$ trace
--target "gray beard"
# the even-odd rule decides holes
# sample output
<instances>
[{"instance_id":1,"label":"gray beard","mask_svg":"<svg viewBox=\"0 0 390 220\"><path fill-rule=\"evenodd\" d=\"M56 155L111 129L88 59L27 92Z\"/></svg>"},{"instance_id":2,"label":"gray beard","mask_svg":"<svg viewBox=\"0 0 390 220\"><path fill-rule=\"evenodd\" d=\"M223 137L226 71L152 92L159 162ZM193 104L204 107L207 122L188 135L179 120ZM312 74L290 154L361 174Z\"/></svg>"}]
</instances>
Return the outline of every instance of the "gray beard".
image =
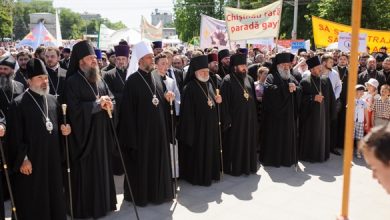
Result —
<instances>
[{"instance_id":1,"label":"gray beard","mask_svg":"<svg viewBox=\"0 0 390 220\"><path fill-rule=\"evenodd\" d=\"M96 68L91 68L86 71L85 72L85 76L88 80L89 82L94 83L95 83L100 80L100 76L99 69L98 67L94 67Z\"/></svg>"},{"instance_id":2,"label":"gray beard","mask_svg":"<svg viewBox=\"0 0 390 220\"><path fill-rule=\"evenodd\" d=\"M30 87L30 91L31 90L36 93L42 96L48 95L50 90L50 89L49 85L46 89L42 89L38 87L39 88Z\"/></svg>"},{"instance_id":3,"label":"gray beard","mask_svg":"<svg viewBox=\"0 0 390 220\"><path fill-rule=\"evenodd\" d=\"M209 77L205 78L205 77L196 76L197 79L202 82L207 82L209 79Z\"/></svg>"},{"instance_id":4,"label":"gray beard","mask_svg":"<svg viewBox=\"0 0 390 220\"><path fill-rule=\"evenodd\" d=\"M290 71L285 71L281 68L278 68L278 71L280 75L283 80L286 80L290 78Z\"/></svg>"},{"instance_id":5,"label":"gray beard","mask_svg":"<svg viewBox=\"0 0 390 220\"><path fill-rule=\"evenodd\" d=\"M0 78L0 88L4 90L5 91L7 91L11 89L12 87L12 77L10 76L1 75Z\"/></svg>"}]
</instances>

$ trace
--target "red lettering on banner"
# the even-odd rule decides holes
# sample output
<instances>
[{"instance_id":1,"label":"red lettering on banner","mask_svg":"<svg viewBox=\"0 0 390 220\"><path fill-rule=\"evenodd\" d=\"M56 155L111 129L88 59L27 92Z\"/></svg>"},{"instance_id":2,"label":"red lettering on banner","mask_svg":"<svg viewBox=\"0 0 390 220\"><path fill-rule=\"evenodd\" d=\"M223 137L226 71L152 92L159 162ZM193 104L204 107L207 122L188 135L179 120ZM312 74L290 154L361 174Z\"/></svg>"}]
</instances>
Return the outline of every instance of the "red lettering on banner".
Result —
<instances>
[{"instance_id":1,"label":"red lettering on banner","mask_svg":"<svg viewBox=\"0 0 390 220\"><path fill-rule=\"evenodd\" d=\"M338 42L338 37L335 37L335 38L332 36L328 36L328 42L331 43Z\"/></svg>"},{"instance_id":2,"label":"red lettering on banner","mask_svg":"<svg viewBox=\"0 0 390 220\"><path fill-rule=\"evenodd\" d=\"M261 23L261 25L256 21L257 22L251 22L250 24L246 24L234 26L233 25L230 29L232 33L234 33L236 32L249 30L260 29L260 27L263 29L261 30L276 29L279 22L278 21L274 22L265 22Z\"/></svg>"},{"instance_id":3,"label":"red lettering on banner","mask_svg":"<svg viewBox=\"0 0 390 220\"><path fill-rule=\"evenodd\" d=\"M325 26L321 24L319 24L319 30L324 31L330 32L329 28L327 28L329 27L325 25Z\"/></svg>"}]
</instances>

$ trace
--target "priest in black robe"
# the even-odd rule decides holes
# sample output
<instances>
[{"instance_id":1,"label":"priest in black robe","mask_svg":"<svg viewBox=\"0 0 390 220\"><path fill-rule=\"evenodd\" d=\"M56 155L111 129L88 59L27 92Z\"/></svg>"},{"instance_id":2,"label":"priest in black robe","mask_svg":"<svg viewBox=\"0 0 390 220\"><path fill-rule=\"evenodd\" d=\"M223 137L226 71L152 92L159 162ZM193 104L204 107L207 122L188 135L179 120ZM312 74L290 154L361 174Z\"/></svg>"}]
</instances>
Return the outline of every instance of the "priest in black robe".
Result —
<instances>
[{"instance_id":1,"label":"priest in black robe","mask_svg":"<svg viewBox=\"0 0 390 220\"><path fill-rule=\"evenodd\" d=\"M117 126L118 122L118 117L124 88L126 79L127 69L129 65L129 51L130 49L128 45L118 45L114 47L115 51L115 68L103 73L103 79L107 84L110 90L113 94L115 99L116 109L115 125ZM124 173L120 158L119 159L119 154L115 148L112 157L112 161L113 171L115 175L121 175Z\"/></svg>"},{"instance_id":2,"label":"priest in black robe","mask_svg":"<svg viewBox=\"0 0 390 220\"><path fill-rule=\"evenodd\" d=\"M322 76L322 68L319 56L314 57L309 59L306 62L311 73L311 75L303 79L300 83L302 90L302 99L300 117L300 159L309 162L323 162L329 159L331 139L330 122L336 117L336 103L331 81L327 76Z\"/></svg>"},{"instance_id":3,"label":"priest in black robe","mask_svg":"<svg viewBox=\"0 0 390 220\"><path fill-rule=\"evenodd\" d=\"M29 85L29 89L15 99L10 109L7 121L7 135L10 167L13 172L12 182L15 204L17 208L17 215L19 220L66 220L66 208L63 187L61 167L62 157L62 146L60 144L59 118L60 110L58 103L54 96L49 94L48 74L42 61L34 58L29 61L27 65L27 74ZM68 135L70 132L70 126L61 125L61 130L63 135Z\"/></svg>"},{"instance_id":4,"label":"priest in black robe","mask_svg":"<svg viewBox=\"0 0 390 220\"><path fill-rule=\"evenodd\" d=\"M67 70L62 68L59 63L60 59L60 51L56 48L52 47L48 47L45 51L45 60L46 68L48 72L49 76L50 94L55 96L60 104L65 104L64 91L66 79L66 74Z\"/></svg>"},{"instance_id":5,"label":"priest in black robe","mask_svg":"<svg viewBox=\"0 0 390 220\"><path fill-rule=\"evenodd\" d=\"M129 46L125 45L118 45L114 47L115 51L115 68L112 69L106 72L103 72L103 78L104 80L107 84L110 90L113 94L114 95L117 109L119 111L126 79L127 69L129 65L129 50L130 50Z\"/></svg>"},{"instance_id":6,"label":"priest in black robe","mask_svg":"<svg viewBox=\"0 0 390 220\"><path fill-rule=\"evenodd\" d=\"M23 84L24 88L28 88L27 79L26 66L28 62L32 57L32 56L29 52L23 51L22 51L17 54L17 61L19 68L16 72L15 75L15 81L17 81Z\"/></svg>"},{"instance_id":7,"label":"priest in black robe","mask_svg":"<svg viewBox=\"0 0 390 220\"><path fill-rule=\"evenodd\" d=\"M0 59L0 117L3 121L3 125L5 129L6 120L11 104L15 98L24 92L24 87L21 83L14 80L15 75L14 68L15 70L16 60L11 56L5 56ZM0 178L0 185L3 184L0 187L0 219L4 219L4 213L3 198L9 198L7 185L6 185L4 173L1 171ZM7 149L7 141L1 137L2 144L4 149Z\"/></svg>"},{"instance_id":8,"label":"priest in black robe","mask_svg":"<svg viewBox=\"0 0 390 220\"><path fill-rule=\"evenodd\" d=\"M222 79L220 75L218 75L218 54L212 53L210 54L208 54L208 65L210 82L212 85L215 92L217 88L219 90L222 84Z\"/></svg>"},{"instance_id":9,"label":"priest in black robe","mask_svg":"<svg viewBox=\"0 0 390 220\"><path fill-rule=\"evenodd\" d=\"M184 90L184 95L182 98L182 102L180 118L180 123L178 129L178 139L183 152L182 164L180 164L181 170L181 178L195 185L210 186L213 180L218 181L220 178L220 153L218 127L218 114L216 105L221 103L222 99L220 95L216 95L215 91L209 79L208 60L207 55L203 55L191 59L190 66L188 75L190 80Z\"/></svg>"},{"instance_id":10,"label":"priest in black robe","mask_svg":"<svg viewBox=\"0 0 390 220\"><path fill-rule=\"evenodd\" d=\"M277 167L284 166L290 166L297 163L298 158L297 153L297 128L298 111L300 96L300 88L298 82L291 73L291 63L295 57L289 53L278 53L275 58L269 74L266 79L263 101L264 119L263 125L264 137L260 152L260 160L264 166L273 166Z\"/></svg>"},{"instance_id":11,"label":"priest in black robe","mask_svg":"<svg viewBox=\"0 0 390 220\"><path fill-rule=\"evenodd\" d=\"M219 59L218 68L218 75L223 78L230 73L230 53L228 49L224 49L218 52L218 61Z\"/></svg>"},{"instance_id":12,"label":"priest in black robe","mask_svg":"<svg viewBox=\"0 0 390 220\"><path fill-rule=\"evenodd\" d=\"M141 206L145 206L150 203L157 204L173 200L172 176L170 162L168 133L167 132L168 127L169 103L165 94L161 76L156 73L151 73L154 67L153 54L151 47L144 42L140 42L134 46L132 59L137 59L139 67L137 71L131 74L127 79L124 90L119 118L119 133L121 146L123 150L126 166L132 189L136 205ZM125 181L124 188L124 199L131 202L130 192Z\"/></svg>"},{"instance_id":13,"label":"priest in black robe","mask_svg":"<svg viewBox=\"0 0 390 220\"><path fill-rule=\"evenodd\" d=\"M221 88L221 93L223 101L221 110L222 114L223 144L223 165L225 173L235 176L239 176L243 174L247 175L257 172L257 160L258 134L258 126L256 100L254 81L247 73L246 56L242 54L236 54L231 57L230 63L231 69L231 73L225 76Z\"/></svg>"},{"instance_id":14,"label":"priest in black robe","mask_svg":"<svg viewBox=\"0 0 390 220\"><path fill-rule=\"evenodd\" d=\"M0 59L0 110L4 115L5 118L8 114L8 111L11 104L14 99L15 98L24 92L25 89L22 83L19 82L14 80L15 75L14 71L16 63L15 59L11 56L6 56Z\"/></svg>"},{"instance_id":15,"label":"priest in black robe","mask_svg":"<svg viewBox=\"0 0 390 220\"><path fill-rule=\"evenodd\" d=\"M116 146L113 132L107 112L113 105L113 97L108 87L100 77L96 56L92 46L88 41L82 41L74 45L67 76L65 94L68 106L68 116L74 132L70 136L71 171L73 206L74 218L99 218L116 209L116 197L114 181L111 164L111 159L112 149Z\"/></svg>"}]
</instances>

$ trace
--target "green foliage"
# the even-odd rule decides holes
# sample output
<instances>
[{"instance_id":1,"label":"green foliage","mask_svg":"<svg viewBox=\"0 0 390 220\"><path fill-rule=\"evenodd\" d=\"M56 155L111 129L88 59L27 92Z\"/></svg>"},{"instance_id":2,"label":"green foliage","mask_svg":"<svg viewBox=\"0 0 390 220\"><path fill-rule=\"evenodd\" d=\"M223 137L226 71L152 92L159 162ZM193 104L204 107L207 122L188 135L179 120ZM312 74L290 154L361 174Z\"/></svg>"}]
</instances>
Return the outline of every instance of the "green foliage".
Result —
<instances>
[{"instance_id":1,"label":"green foliage","mask_svg":"<svg viewBox=\"0 0 390 220\"><path fill-rule=\"evenodd\" d=\"M312 15L343 24L351 25L351 14L352 0L307 0L305 1L299 1L297 39L312 39L312 26L311 17ZM197 25L194 21L198 22L199 11L203 11L204 2L214 2L214 6L210 3L212 9L219 9L208 15L219 19L223 19L223 6L237 7L237 0L217 1L191 0L178 0L175 6L175 12L176 18L175 23L180 39L186 41L199 34L200 20ZM390 30L390 7L389 0L363 0L361 27L364 28L386 30ZM282 22L280 28L280 33L279 38L284 39L290 39L293 25L293 17L294 13L293 0L288 1L284 1L282 15ZM254 9L262 7L276 1L277 0L240 0L240 8L245 9ZM218 1L221 6L215 6Z\"/></svg>"},{"instance_id":2,"label":"green foliage","mask_svg":"<svg viewBox=\"0 0 390 220\"><path fill-rule=\"evenodd\" d=\"M12 1L2 1L0 4L0 38L9 37L11 37L13 32L12 31L13 24L12 15L12 10L13 4L12 6Z\"/></svg>"},{"instance_id":3,"label":"green foliage","mask_svg":"<svg viewBox=\"0 0 390 220\"><path fill-rule=\"evenodd\" d=\"M200 26L201 14L203 14L220 19L222 19L223 15L223 7L224 0L177 0L174 7L175 15L175 23L176 29L179 35L179 38L183 40L183 41L187 41L191 40L194 36L198 36L200 31Z\"/></svg>"}]
</instances>

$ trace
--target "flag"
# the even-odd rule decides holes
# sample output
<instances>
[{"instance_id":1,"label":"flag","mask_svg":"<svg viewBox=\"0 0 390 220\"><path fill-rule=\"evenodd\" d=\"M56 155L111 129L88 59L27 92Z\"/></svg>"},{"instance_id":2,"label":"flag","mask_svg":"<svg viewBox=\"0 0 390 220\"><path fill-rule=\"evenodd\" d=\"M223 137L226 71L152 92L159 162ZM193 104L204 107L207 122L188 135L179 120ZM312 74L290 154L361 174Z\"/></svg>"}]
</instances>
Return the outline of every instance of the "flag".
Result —
<instances>
[{"instance_id":1,"label":"flag","mask_svg":"<svg viewBox=\"0 0 390 220\"><path fill-rule=\"evenodd\" d=\"M200 47L202 48L206 48L217 47L220 49L230 49L230 45L228 35L226 28L226 23L225 21L216 19L206 15L201 14L200 39Z\"/></svg>"},{"instance_id":2,"label":"flag","mask_svg":"<svg viewBox=\"0 0 390 220\"><path fill-rule=\"evenodd\" d=\"M230 41L246 40L263 38L278 37L280 25L282 9L282 0L280 0L261 8L252 10L247 10L239 9L235 8L225 7L225 19L229 36Z\"/></svg>"},{"instance_id":3,"label":"flag","mask_svg":"<svg viewBox=\"0 0 390 220\"><path fill-rule=\"evenodd\" d=\"M163 26L161 21L155 26L154 26L148 22L144 16L142 16L141 21L141 33L142 39L146 39L152 41L158 41L162 40L163 36Z\"/></svg>"},{"instance_id":4,"label":"flag","mask_svg":"<svg viewBox=\"0 0 390 220\"><path fill-rule=\"evenodd\" d=\"M62 46L62 35L60 26L60 22L58 13L58 9L56 9L56 37L57 41L59 44L59 46Z\"/></svg>"},{"instance_id":5,"label":"flag","mask_svg":"<svg viewBox=\"0 0 390 220\"><path fill-rule=\"evenodd\" d=\"M25 46L29 46L33 48L34 50L40 46L41 45L48 46L52 46L56 47L60 45L59 44L55 38L51 35L41 21L40 23L35 26L30 33L29 33L25 36L23 40L21 40L17 46L18 47Z\"/></svg>"}]
</instances>

